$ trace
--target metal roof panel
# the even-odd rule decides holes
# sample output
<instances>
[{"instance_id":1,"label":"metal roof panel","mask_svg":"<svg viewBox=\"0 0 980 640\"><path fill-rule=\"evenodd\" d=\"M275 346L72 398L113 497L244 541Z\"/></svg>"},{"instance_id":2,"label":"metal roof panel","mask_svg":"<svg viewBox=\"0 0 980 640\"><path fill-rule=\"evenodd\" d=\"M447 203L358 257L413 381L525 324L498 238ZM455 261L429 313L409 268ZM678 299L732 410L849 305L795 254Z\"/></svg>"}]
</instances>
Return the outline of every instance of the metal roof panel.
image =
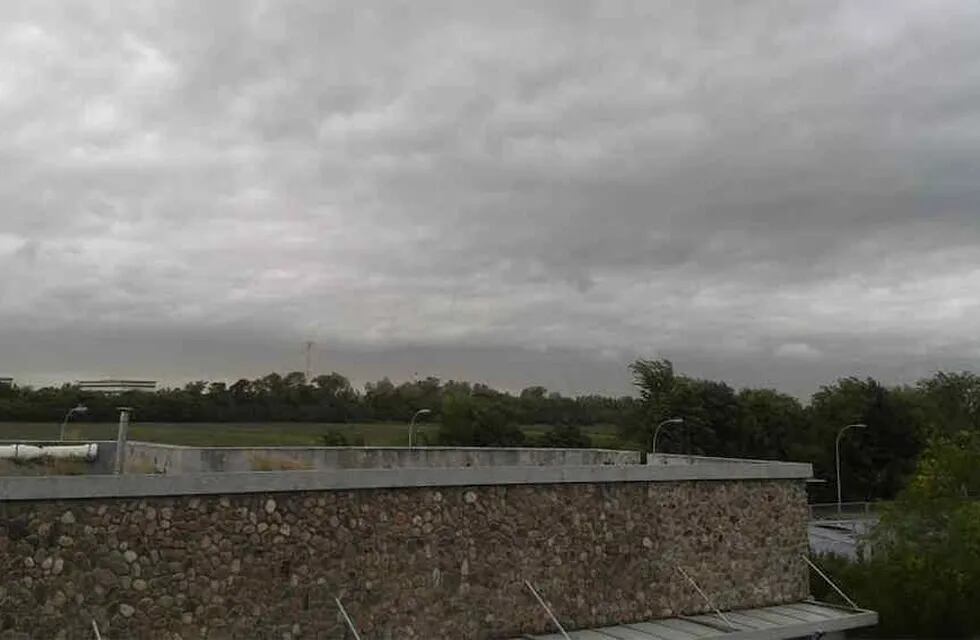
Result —
<instances>
[{"instance_id":1,"label":"metal roof panel","mask_svg":"<svg viewBox=\"0 0 980 640\"><path fill-rule=\"evenodd\" d=\"M602 633L607 634L610 639L614 638L617 640L657 640L650 634L625 625L603 628Z\"/></svg>"},{"instance_id":2,"label":"metal roof panel","mask_svg":"<svg viewBox=\"0 0 980 640\"><path fill-rule=\"evenodd\" d=\"M673 618L660 621L661 624L667 625L700 638L711 637L718 635L718 629L698 623L688 619Z\"/></svg>"},{"instance_id":3,"label":"metal roof panel","mask_svg":"<svg viewBox=\"0 0 980 640\"><path fill-rule=\"evenodd\" d=\"M657 638L664 640L696 640L697 636L687 632L677 630L666 625L661 621L655 621L629 625L629 626L653 635Z\"/></svg>"},{"instance_id":4,"label":"metal roof panel","mask_svg":"<svg viewBox=\"0 0 980 640\"><path fill-rule=\"evenodd\" d=\"M789 615L769 609L763 610L755 610L745 613L746 617L772 623L775 627L793 625L803 622L808 622L814 620L807 620L797 615Z\"/></svg>"},{"instance_id":5,"label":"metal roof panel","mask_svg":"<svg viewBox=\"0 0 980 640\"><path fill-rule=\"evenodd\" d=\"M828 633L875 625L878 621L877 613L858 609L854 610L810 600L780 605L723 612L737 629L725 631L718 616L710 613L691 617L686 616L569 632L569 636L574 640L702 640L717 638L724 640L782 640L807 636L819 632ZM534 640L564 640L560 633L525 637Z\"/></svg>"}]
</instances>

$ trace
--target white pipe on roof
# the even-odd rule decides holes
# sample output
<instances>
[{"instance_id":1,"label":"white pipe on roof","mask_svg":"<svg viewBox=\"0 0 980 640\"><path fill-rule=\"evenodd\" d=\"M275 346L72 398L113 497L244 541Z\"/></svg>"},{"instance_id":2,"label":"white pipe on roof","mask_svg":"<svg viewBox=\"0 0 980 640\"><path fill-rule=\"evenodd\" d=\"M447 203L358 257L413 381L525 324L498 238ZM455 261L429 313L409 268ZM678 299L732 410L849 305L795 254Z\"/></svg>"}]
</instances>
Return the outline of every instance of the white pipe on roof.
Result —
<instances>
[{"instance_id":1,"label":"white pipe on roof","mask_svg":"<svg viewBox=\"0 0 980 640\"><path fill-rule=\"evenodd\" d=\"M87 444L42 446L22 444L0 445L0 459L23 460L38 460L43 458L62 459L79 459L91 462L97 458L98 452L98 444L91 443Z\"/></svg>"}]
</instances>

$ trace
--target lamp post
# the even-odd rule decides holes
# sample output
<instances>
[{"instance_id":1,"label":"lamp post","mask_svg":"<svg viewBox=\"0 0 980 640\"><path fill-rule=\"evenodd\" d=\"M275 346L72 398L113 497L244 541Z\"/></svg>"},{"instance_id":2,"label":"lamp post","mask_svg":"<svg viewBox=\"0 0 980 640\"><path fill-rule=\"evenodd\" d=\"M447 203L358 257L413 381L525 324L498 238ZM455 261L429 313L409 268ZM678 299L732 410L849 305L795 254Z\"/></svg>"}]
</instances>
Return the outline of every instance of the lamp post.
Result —
<instances>
[{"instance_id":1,"label":"lamp post","mask_svg":"<svg viewBox=\"0 0 980 640\"><path fill-rule=\"evenodd\" d=\"M840 454L839 447L842 435L849 429L854 428L867 428L867 425L863 423L855 423L844 426L838 433L835 442L835 455L837 494L837 507L838 515L841 515L842 505L841 468L840 463Z\"/></svg>"},{"instance_id":2,"label":"lamp post","mask_svg":"<svg viewBox=\"0 0 980 640\"><path fill-rule=\"evenodd\" d=\"M424 415L431 414L431 410L427 409L421 409L416 411L411 420L409 430L409 448L413 448L414 444L414 437L415 425L416 421L419 416Z\"/></svg>"},{"instance_id":3,"label":"lamp post","mask_svg":"<svg viewBox=\"0 0 980 640\"><path fill-rule=\"evenodd\" d=\"M72 415L79 413L84 413L88 410L86 406L80 404L67 411L61 424L59 440L63 441L65 438L66 427Z\"/></svg>"},{"instance_id":4,"label":"lamp post","mask_svg":"<svg viewBox=\"0 0 980 640\"><path fill-rule=\"evenodd\" d=\"M657 439L660 431L664 426L672 424L680 424L684 423L684 419L679 417L674 417L661 421L657 426L654 433L653 438L652 445L652 449L651 454L656 453L656 449Z\"/></svg>"}]
</instances>

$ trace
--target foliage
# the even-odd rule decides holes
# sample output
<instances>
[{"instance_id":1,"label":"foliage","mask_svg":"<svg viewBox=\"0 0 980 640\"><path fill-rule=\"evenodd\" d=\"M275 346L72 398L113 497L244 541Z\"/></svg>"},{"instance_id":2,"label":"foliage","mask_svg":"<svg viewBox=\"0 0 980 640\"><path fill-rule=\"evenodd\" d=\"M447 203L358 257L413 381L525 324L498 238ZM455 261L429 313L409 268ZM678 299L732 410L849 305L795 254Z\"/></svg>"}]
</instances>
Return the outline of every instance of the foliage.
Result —
<instances>
[{"instance_id":1,"label":"foliage","mask_svg":"<svg viewBox=\"0 0 980 640\"><path fill-rule=\"evenodd\" d=\"M980 379L971 374L939 374L912 387L886 387L872 379L844 378L821 388L806 407L791 396L769 389L746 389L736 392L725 384L677 374L669 360L639 360L630 366L641 398L632 420L622 420L621 437L651 450L653 433L658 423L672 417L682 417L685 423L662 429L657 446L658 451L734 457L789 459L813 462L816 476L830 481L812 492L816 501L836 500L835 439L845 425L864 422L869 428L849 430L841 441L842 494L845 500L872 500L893 498L909 479L927 434L943 432L947 418L976 431L980 430Z\"/></svg>"},{"instance_id":2,"label":"foliage","mask_svg":"<svg viewBox=\"0 0 980 640\"><path fill-rule=\"evenodd\" d=\"M0 421L46 422L57 426L68 407L81 403L89 407L88 414L73 416L70 429L92 422L113 422L119 405L133 406L138 423L231 423L261 426L275 422L347 424L364 423L407 423L418 409L431 409L430 422L442 425L438 435L419 430L420 442L471 444L515 444L525 441L516 425L544 425L544 433L533 435L533 443L543 446L586 446L585 428L594 434L599 424L618 434L618 442L609 442L610 435L602 435L603 444L650 449L655 425L667 418L682 417L685 422L662 429L657 450L720 456L797 460L813 462L816 476L829 481L811 492L815 502L836 500L834 441L842 426L860 421L870 428L848 431L841 441L842 488L844 500L891 499L906 484L929 437L950 437L959 432L980 433L980 375L941 372L912 386L887 387L872 379L843 378L820 388L805 405L791 396L769 389L734 389L725 383L679 374L668 360L638 360L630 366L638 397L565 396L534 385L514 394L495 390L484 384L429 378L396 383L386 378L357 389L341 373L322 374L309 381L298 371L230 382L200 381L176 388L109 396L66 385L56 388L0 387ZM326 436L330 442L356 444L353 426ZM208 443L216 438L196 426L193 434L180 436L189 443ZM241 431L242 444L263 439L262 434ZM322 429L304 439L301 444L320 441ZM401 442L402 426L396 426L393 441Z\"/></svg>"},{"instance_id":3,"label":"foliage","mask_svg":"<svg viewBox=\"0 0 980 640\"><path fill-rule=\"evenodd\" d=\"M408 422L418 409L430 409L434 414L429 418L437 422L445 398L456 395L474 395L490 399L501 406L520 424L572 424L582 426L619 423L636 402L631 396L616 398L588 395L572 398L537 387L526 389L517 395L495 391L486 385L429 378L396 384L387 378L367 384L363 390L355 389L344 375L337 373L318 376L307 382L303 374L293 372L283 375L274 373L252 380L242 379L233 383L197 381L176 389L170 388L152 392L128 392L115 397L84 391L73 385L35 389L28 387L0 387L0 421L61 422L67 408L82 403L90 409L87 414L73 416L72 424L81 421L110 422L116 419L115 407L123 404L134 408L137 419L142 422L195 422L204 423L311 422L334 423L376 422Z\"/></svg>"},{"instance_id":4,"label":"foliage","mask_svg":"<svg viewBox=\"0 0 980 640\"><path fill-rule=\"evenodd\" d=\"M513 413L504 404L493 402L493 398L488 396L456 394L444 398L442 408L442 420L439 432L439 442L443 445L466 446L514 446L524 444L524 434L518 426Z\"/></svg>"},{"instance_id":5,"label":"foliage","mask_svg":"<svg viewBox=\"0 0 980 640\"><path fill-rule=\"evenodd\" d=\"M841 428L847 424L862 423L867 425L867 429L851 429L840 439L841 465L845 500L876 500L889 498L897 494L914 470L917 457L922 448L924 428L921 410L927 400L923 391L902 387L889 389L872 379L845 378L832 385L823 387L814 395L809 408L810 420L810 459L814 463L816 476L833 479L835 475L834 442Z\"/></svg>"},{"instance_id":6,"label":"foliage","mask_svg":"<svg viewBox=\"0 0 980 640\"><path fill-rule=\"evenodd\" d=\"M321 435L321 442L322 446L335 447L340 447L349 446L348 438L339 430L332 429Z\"/></svg>"},{"instance_id":7,"label":"foliage","mask_svg":"<svg viewBox=\"0 0 980 640\"><path fill-rule=\"evenodd\" d=\"M980 431L980 376L970 372L954 373L939 372L934 377L919 382L919 388L923 393L923 407L927 433L934 436L954 434L964 431L973 432Z\"/></svg>"},{"instance_id":8,"label":"foliage","mask_svg":"<svg viewBox=\"0 0 980 640\"><path fill-rule=\"evenodd\" d=\"M885 514L869 540L869 554L855 563L841 558L825 557L819 559L824 569L861 605L878 611L882 617L878 632L883 636L968 637L980 634L980 609L976 605L976 594L980 592L980 503L975 499L980 493L980 434L972 431L936 438L926 450L909 485ZM820 597L832 597L825 586L814 582L814 594Z\"/></svg>"},{"instance_id":9,"label":"foliage","mask_svg":"<svg viewBox=\"0 0 980 640\"><path fill-rule=\"evenodd\" d=\"M736 440L730 448L739 452L742 457L806 460L810 459L803 445L807 428L807 414L797 399L772 389L744 389L736 396L737 412Z\"/></svg>"},{"instance_id":10,"label":"foliage","mask_svg":"<svg viewBox=\"0 0 980 640\"><path fill-rule=\"evenodd\" d=\"M725 383L693 378L675 374L672 363L667 360L639 360L630 366L641 397L640 421L625 424L624 437L644 445L647 451L652 450L652 441L656 425L669 418L682 417L685 423L662 429L656 448L661 452L681 452L705 455L743 457L783 457L787 450L789 433L797 431L802 423L802 408L794 398L768 390L748 390L738 394Z\"/></svg>"},{"instance_id":11,"label":"foliage","mask_svg":"<svg viewBox=\"0 0 980 640\"><path fill-rule=\"evenodd\" d=\"M534 440L532 444L536 446L554 448L590 448L592 445L592 440L587 434L583 433L579 426L566 424L555 426L538 438Z\"/></svg>"}]
</instances>

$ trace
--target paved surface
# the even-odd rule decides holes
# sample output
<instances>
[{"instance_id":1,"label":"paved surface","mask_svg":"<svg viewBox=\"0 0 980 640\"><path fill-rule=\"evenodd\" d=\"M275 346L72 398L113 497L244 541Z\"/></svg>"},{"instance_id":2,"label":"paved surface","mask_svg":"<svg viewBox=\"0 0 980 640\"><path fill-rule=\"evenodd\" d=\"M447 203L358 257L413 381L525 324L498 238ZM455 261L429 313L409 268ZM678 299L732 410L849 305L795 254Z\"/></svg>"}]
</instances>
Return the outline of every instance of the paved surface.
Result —
<instances>
[{"instance_id":1,"label":"paved surface","mask_svg":"<svg viewBox=\"0 0 980 640\"><path fill-rule=\"evenodd\" d=\"M877 518L870 518L863 520L819 521L809 522L808 529L809 544L812 551L819 554L831 553L855 560L858 555L858 549L863 538L868 535L877 523Z\"/></svg>"}]
</instances>

